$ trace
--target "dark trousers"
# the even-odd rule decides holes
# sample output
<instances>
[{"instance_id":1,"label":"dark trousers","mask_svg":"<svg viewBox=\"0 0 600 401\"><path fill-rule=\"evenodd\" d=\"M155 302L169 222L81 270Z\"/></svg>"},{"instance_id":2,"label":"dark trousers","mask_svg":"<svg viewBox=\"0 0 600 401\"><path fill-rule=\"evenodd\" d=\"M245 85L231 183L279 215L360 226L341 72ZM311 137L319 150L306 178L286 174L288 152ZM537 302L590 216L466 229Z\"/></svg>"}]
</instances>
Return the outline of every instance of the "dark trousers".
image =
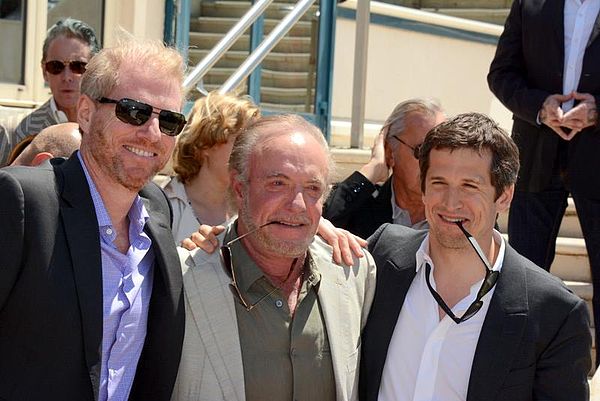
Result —
<instances>
[{"instance_id":1,"label":"dark trousers","mask_svg":"<svg viewBox=\"0 0 600 401\"><path fill-rule=\"evenodd\" d=\"M532 193L516 191L510 207L508 226L509 243L520 253L544 269L549 270L554 259L556 239L563 216L566 209L569 192L563 189L555 189L538 193ZM600 200L588 199L572 194L585 241L590 264L594 296L592 301L596 343L596 367L600 361L599 343L600 339Z\"/></svg>"}]
</instances>

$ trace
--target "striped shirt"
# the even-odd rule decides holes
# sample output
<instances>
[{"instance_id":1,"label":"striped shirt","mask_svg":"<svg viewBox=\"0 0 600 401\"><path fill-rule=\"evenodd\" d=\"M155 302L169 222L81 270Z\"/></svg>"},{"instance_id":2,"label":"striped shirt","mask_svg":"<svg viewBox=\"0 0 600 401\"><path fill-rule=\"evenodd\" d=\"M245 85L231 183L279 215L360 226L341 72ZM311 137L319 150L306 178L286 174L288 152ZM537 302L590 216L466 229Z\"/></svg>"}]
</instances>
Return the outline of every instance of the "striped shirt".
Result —
<instances>
[{"instance_id":1,"label":"striped shirt","mask_svg":"<svg viewBox=\"0 0 600 401\"><path fill-rule=\"evenodd\" d=\"M67 122L69 122L65 113L57 109L57 107L52 96L48 101L36 109L21 121L15 130L15 144L24 139L27 135L38 134L43 129L49 126Z\"/></svg>"}]
</instances>

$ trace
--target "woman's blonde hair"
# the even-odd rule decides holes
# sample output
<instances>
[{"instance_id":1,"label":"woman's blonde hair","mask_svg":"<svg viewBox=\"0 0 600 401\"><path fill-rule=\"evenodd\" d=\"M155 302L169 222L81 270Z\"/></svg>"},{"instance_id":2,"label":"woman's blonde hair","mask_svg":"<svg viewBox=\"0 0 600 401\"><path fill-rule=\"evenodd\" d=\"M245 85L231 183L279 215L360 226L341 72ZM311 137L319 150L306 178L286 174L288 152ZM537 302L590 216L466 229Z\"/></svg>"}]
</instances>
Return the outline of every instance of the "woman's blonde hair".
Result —
<instances>
[{"instance_id":1,"label":"woman's blonde hair","mask_svg":"<svg viewBox=\"0 0 600 401\"><path fill-rule=\"evenodd\" d=\"M216 92L211 92L204 98L198 99L195 103L188 119L188 124L178 139L173 156L173 167L181 182L185 183L198 174L202 165L202 160L199 156L200 151L210 148L218 144L226 143L230 136L241 134L248 125L260 116L259 108L248 97L240 97L230 94L220 94Z\"/></svg>"}]
</instances>

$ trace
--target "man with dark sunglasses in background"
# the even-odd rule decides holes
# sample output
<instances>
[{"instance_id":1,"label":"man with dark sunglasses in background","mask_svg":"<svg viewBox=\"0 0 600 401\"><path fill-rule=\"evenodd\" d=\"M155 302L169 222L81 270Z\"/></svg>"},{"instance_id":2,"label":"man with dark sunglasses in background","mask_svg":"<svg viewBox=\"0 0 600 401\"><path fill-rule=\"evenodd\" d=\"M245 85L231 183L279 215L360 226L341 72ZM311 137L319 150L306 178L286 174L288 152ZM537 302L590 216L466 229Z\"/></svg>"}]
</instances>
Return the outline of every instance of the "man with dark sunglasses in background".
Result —
<instances>
[{"instance_id":1,"label":"man with dark sunglasses in background","mask_svg":"<svg viewBox=\"0 0 600 401\"><path fill-rule=\"evenodd\" d=\"M220 251L209 254L200 249L192 251L180 250L184 280L187 318L182 357L173 401L212 400L266 401L299 400L341 401L358 399L358 364L360 352L360 334L365 322L375 289L375 268L372 257L354 258L353 266L342 266L332 261L332 248L316 235L332 169L332 159L322 132L298 115L262 117L236 139L229 162L231 195L240 214L219 237Z\"/></svg>"},{"instance_id":2,"label":"man with dark sunglasses in background","mask_svg":"<svg viewBox=\"0 0 600 401\"><path fill-rule=\"evenodd\" d=\"M43 46L41 66L44 78L50 89L52 95L48 101L39 107L21 121L15 130L15 145L28 135L35 135L48 126L60 123L71 122L76 122L77 112L77 103L79 99L81 78L90 59L99 51L100 47L95 31L87 23L71 18L66 18L55 23L49 30Z\"/></svg>"},{"instance_id":3,"label":"man with dark sunglasses in background","mask_svg":"<svg viewBox=\"0 0 600 401\"><path fill-rule=\"evenodd\" d=\"M127 37L112 48L103 50L91 60L82 79L77 118L82 135L80 150L67 159L54 159L39 168L9 167L0 170L0 332L0 400L75 400L82 401L169 400L176 377L184 334L184 314L181 271L171 231L171 214L168 199L155 184L146 185L152 176L165 165L174 147L176 135L181 132L186 119L179 112L184 100L182 89L184 63L179 53L158 42L141 42Z\"/></svg>"},{"instance_id":4,"label":"man with dark sunglasses in background","mask_svg":"<svg viewBox=\"0 0 600 401\"><path fill-rule=\"evenodd\" d=\"M431 130L424 139L419 160L425 213L430 227L429 232L388 224L379 228L369 240L369 248L377 264L377 289L367 324L363 332L360 377L360 399L366 401L442 400L446 401L485 400L508 401L557 400L576 401L589 399L587 375L591 366L589 317L585 303L556 278L517 253L493 227L497 213L506 210L511 202L519 168L518 150L511 138L494 122L483 114L470 113L459 115Z\"/></svg>"},{"instance_id":5,"label":"man with dark sunglasses in background","mask_svg":"<svg viewBox=\"0 0 600 401\"><path fill-rule=\"evenodd\" d=\"M343 228L363 238L368 238L382 223L395 223L419 229L427 228L421 196L417 151L427 132L436 125L445 120L445 116L439 103L432 99L410 99L397 105L385 122L374 144L370 161L342 182L336 185L324 207L323 216L332 222L335 226Z\"/></svg>"}]
</instances>

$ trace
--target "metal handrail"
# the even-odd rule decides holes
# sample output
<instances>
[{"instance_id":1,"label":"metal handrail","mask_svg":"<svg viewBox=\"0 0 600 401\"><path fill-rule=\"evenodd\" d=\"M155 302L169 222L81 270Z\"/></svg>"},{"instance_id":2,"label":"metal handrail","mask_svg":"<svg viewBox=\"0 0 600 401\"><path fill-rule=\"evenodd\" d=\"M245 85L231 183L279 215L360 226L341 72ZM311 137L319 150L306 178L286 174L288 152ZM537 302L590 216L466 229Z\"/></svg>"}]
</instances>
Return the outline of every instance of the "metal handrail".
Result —
<instances>
[{"instance_id":1,"label":"metal handrail","mask_svg":"<svg viewBox=\"0 0 600 401\"><path fill-rule=\"evenodd\" d=\"M219 60L255 21L263 14L266 9L274 0L258 0L246 13L200 62L194 68L184 79L183 86L186 91L193 88Z\"/></svg>"},{"instance_id":2,"label":"metal handrail","mask_svg":"<svg viewBox=\"0 0 600 401\"><path fill-rule=\"evenodd\" d=\"M266 56L289 31L292 27L306 12L316 0L300 0L286 16L270 33L256 49L249 56L240 66L227 80L219 89L219 93L223 94L231 91L240 85L243 80L247 78L250 73L261 63Z\"/></svg>"}]
</instances>

